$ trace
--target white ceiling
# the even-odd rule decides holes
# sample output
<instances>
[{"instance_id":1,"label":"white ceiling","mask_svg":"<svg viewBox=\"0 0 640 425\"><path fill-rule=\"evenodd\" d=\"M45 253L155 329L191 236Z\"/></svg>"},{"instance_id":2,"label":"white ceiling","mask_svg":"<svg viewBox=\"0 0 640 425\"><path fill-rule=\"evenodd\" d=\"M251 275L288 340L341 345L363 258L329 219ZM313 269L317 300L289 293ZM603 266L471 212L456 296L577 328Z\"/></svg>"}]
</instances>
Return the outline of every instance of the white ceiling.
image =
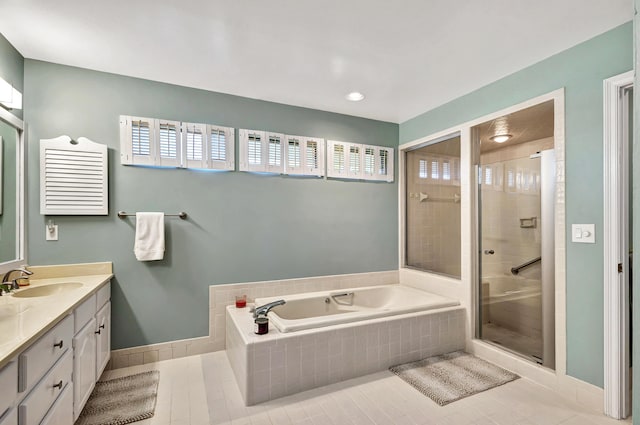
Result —
<instances>
[{"instance_id":1,"label":"white ceiling","mask_svg":"<svg viewBox=\"0 0 640 425\"><path fill-rule=\"evenodd\" d=\"M325 0L319 1L269 0L108 0L0 0L0 31L25 57L271 101L399 123L633 19L632 0L493 0L471 1L431 0ZM347 102L343 96L354 89L363 92L367 99L357 103Z\"/></svg>"}]
</instances>

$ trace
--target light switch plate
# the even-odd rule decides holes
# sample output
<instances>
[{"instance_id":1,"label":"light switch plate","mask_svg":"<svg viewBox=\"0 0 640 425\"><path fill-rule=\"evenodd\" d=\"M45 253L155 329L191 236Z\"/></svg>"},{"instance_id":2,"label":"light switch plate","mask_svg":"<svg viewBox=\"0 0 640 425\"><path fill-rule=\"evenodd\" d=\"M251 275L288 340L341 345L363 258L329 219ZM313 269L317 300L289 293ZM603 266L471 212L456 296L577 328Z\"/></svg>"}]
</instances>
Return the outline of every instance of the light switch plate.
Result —
<instances>
[{"instance_id":1,"label":"light switch plate","mask_svg":"<svg viewBox=\"0 0 640 425\"><path fill-rule=\"evenodd\" d=\"M579 243L595 243L595 224L572 224L572 242Z\"/></svg>"},{"instance_id":2,"label":"light switch plate","mask_svg":"<svg viewBox=\"0 0 640 425\"><path fill-rule=\"evenodd\" d=\"M50 225L52 226L45 225L45 232L46 240L49 241L57 241L58 239L58 225Z\"/></svg>"}]
</instances>

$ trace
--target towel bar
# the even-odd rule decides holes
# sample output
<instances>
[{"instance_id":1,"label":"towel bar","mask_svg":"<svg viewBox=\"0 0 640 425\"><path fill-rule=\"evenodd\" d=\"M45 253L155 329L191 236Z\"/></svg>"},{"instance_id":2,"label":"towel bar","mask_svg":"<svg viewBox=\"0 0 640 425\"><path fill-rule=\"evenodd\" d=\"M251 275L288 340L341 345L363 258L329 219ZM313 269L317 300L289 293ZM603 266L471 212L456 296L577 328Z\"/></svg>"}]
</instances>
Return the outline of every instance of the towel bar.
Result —
<instances>
[{"instance_id":1,"label":"towel bar","mask_svg":"<svg viewBox=\"0 0 640 425\"><path fill-rule=\"evenodd\" d=\"M181 212L177 214L165 214L165 216L174 217L178 217L183 220L187 218L187 213L185 212ZM119 211L117 214L119 218L123 219L129 216L134 216L137 214L133 213L127 213L124 211Z\"/></svg>"}]
</instances>

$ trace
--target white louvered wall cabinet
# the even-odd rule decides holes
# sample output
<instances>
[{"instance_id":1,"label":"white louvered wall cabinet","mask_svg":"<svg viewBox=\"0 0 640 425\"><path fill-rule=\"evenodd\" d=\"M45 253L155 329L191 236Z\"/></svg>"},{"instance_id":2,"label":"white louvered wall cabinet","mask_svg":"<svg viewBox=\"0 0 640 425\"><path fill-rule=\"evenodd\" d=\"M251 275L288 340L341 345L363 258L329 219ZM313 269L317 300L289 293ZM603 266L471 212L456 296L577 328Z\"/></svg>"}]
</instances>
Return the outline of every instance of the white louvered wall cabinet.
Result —
<instances>
[{"instance_id":1,"label":"white louvered wall cabinet","mask_svg":"<svg viewBox=\"0 0 640 425\"><path fill-rule=\"evenodd\" d=\"M76 142L66 135L53 139L44 139L40 141L40 186L41 214L48 215L108 215L108 162L106 145L99 144L81 136Z\"/></svg>"}]
</instances>

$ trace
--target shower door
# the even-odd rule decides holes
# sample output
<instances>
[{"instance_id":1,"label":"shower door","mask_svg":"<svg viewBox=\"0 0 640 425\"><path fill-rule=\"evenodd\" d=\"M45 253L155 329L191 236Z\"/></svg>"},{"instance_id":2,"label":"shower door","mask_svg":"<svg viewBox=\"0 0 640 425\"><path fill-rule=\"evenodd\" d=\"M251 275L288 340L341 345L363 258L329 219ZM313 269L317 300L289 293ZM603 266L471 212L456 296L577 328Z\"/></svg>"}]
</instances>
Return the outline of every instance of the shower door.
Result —
<instances>
[{"instance_id":1,"label":"shower door","mask_svg":"<svg viewBox=\"0 0 640 425\"><path fill-rule=\"evenodd\" d=\"M533 143L527 148L528 143L524 143L516 148L511 147L480 153L478 171L478 207L480 290L478 336L482 339L547 367L554 368L554 340L553 239L554 219L553 215L554 167L553 150L536 151L540 144Z\"/></svg>"}]
</instances>

